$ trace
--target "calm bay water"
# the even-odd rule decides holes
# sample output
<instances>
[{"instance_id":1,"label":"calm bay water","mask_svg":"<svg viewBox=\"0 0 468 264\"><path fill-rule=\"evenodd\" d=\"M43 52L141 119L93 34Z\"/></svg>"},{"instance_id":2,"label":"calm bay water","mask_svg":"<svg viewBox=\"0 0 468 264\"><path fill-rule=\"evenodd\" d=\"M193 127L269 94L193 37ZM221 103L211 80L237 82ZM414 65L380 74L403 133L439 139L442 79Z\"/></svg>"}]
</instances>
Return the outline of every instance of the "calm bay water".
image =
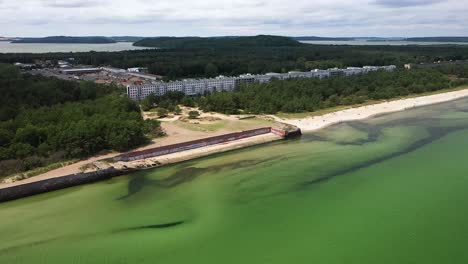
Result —
<instances>
[{"instance_id":1,"label":"calm bay water","mask_svg":"<svg viewBox=\"0 0 468 264\"><path fill-rule=\"evenodd\" d=\"M279 263L350 263L363 264L468 263L468 210L468 173L468 99L386 115L365 121L340 124L299 139L275 143L133 174L90 185L73 188L6 203L0 205L0 263Z\"/></svg>"},{"instance_id":2,"label":"calm bay water","mask_svg":"<svg viewBox=\"0 0 468 264\"><path fill-rule=\"evenodd\" d=\"M38 53L61 52L78 52L101 51L107 51L111 52L116 51L132 50L147 49L143 47L136 47L130 42L120 42L108 44L47 44L25 43L12 43L4 41L0 41L0 53Z\"/></svg>"},{"instance_id":3,"label":"calm bay water","mask_svg":"<svg viewBox=\"0 0 468 264\"><path fill-rule=\"evenodd\" d=\"M408 41L376 41L356 40L352 40L350 41L301 41L301 42L310 44L327 45L359 45L357 46L366 45L389 45L393 46L412 45L468 45L468 42L430 42Z\"/></svg>"},{"instance_id":4,"label":"calm bay water","mask_svg":"<svg viewBox=\"0 0 468 264\"><path fill-rule=\"evenodd\" d=\"M47 44L17 43L12 43L4 41L0 41L0 53L38 53L61 52L72 52L107 51L111 52L129 50L149 49L144 47L136 47L130 42L121 42L109 44ZM445 45L449 44L468 45L468 43L437 42L419 42L397 41L364 41L358 40L356 41L301 41L301 42L310 44L331 45Z\"/></svg>"}]
</instances>

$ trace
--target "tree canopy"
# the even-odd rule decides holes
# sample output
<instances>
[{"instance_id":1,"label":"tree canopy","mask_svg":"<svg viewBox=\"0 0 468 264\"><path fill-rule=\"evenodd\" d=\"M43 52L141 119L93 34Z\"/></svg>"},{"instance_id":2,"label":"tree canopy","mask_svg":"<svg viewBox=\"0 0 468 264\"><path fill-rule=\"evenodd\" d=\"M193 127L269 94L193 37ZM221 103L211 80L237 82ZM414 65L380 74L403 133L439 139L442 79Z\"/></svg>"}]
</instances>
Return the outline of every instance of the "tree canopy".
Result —
<instances>
[{"instance_id":1,"label":"tree canopy","mask_svg":"<svg viewBox=\"0 0 468 264\"><path fill-rule=\"evenodd\" d=\"M342 105L360 104L368 100L375 100L388 99L396 97L433 91L450 87L450 82L447 76L433 69L423 69L419 70L388 72L382 71L349 77L339 77L323 79L292 79L283 81L275 80L266 84L257 83L239 87L234 93L216 92L196 99L200 108L206 111L213 111L231 114L239 113L240 109L249 113L262 113L273 114L279 112L293 113L311 111Z\"/></svg>"},{"instance_id":2,"label":"tree canopy","mask_svg":"<svg viewBox=\"0 0 468 264\"><path fill-rule=\"evenodd\" d=\"M220 48L224 49L228 48L251 47L274 47L297 46L302 45L299 42L288 37L263 35L258 36L236 37L209 37L205 38L201 37L166 37L146 38L134 43L134 46L152 47L161 48L180 48L184 49L191 48Z\"/></svg>"},{"instance_id":3,"label":"tree canopy","mask_svg":"<svg viewBox=\"0 0 468 264\"><path fill-rule=\"evenodd\" d=\"M143 120L140 114L139 107L136 103L121 95L118 88L111 86L103 86L88 82L72 82L49 78L19 74L12 66L0 65L0 91L2 95L0 99L0 177L70 158L80 158L93 155L103 150L126 151L147 141L147 134L157 135L160 128L158 123Z\"/></svg>"},{"instance_id":4,"label":"tree canopy","mask_svg":"<svg viewBox=\"0 0 468 264\"><path fill-rule=\"evenodd\" d=\"M48 60L55 61L73 57L76 63L87 65L105 66L109 65L120 68L139 67L148 67L149 73L164 76L167 80L206 77L207 73L212 75L216 73L227 76L235 76L247 73L258 74L272 72L285 72L293 70L311 70L317 68L324 69L332 67L338 67L374 65L379 66L393 64L399 66L408 63L431 63L435 61L468 60L468 45L434 46L377 46L318 45L302 44L296 46L280 46L276 45L268 46L239 46L225 48L221 45L209 45L205 47L174 47L170 48L113 52L58 53L42 54L0 54L0 62L13 63L17 62L32 63L36 60ZM222 41L234 41L227 38Z\"/></svg>"}]
</instances>

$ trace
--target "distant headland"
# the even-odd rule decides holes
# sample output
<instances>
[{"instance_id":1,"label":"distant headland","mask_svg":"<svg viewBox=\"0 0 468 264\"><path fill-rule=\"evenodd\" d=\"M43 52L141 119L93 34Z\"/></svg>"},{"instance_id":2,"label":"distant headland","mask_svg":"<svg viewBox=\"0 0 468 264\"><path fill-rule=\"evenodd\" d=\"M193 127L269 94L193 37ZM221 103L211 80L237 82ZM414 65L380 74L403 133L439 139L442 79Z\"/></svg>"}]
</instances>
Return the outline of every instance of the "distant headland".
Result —
<instances>
[{"instance_id":1,"label":"distant headland","mask_svg":"<svg viewBox=\"0 0 468 264\"><path fill-rule=\"evenodd\" d=\"M282 47L301 46L301 43L289 37L265 35L257 35L259 36L237 37L162 37L146 38L134 43L134 46L147 47L170 48L210 48L214 47L223 48L260 47Z\"/></svg>"},{"instance_id":2,"label":"distant headland","mask_svg":"<svg viewBox=\"0 0 468 264\"><path fill-rule=\"evenodd\" d=\"M12 43L50 43L71 44L107 44L116 43L116 41L110 38L104 37L80 37L58 36L50 36L52 37L36 38L23 38L16 40L12 41Z\"/></svg>"}]
</instances>

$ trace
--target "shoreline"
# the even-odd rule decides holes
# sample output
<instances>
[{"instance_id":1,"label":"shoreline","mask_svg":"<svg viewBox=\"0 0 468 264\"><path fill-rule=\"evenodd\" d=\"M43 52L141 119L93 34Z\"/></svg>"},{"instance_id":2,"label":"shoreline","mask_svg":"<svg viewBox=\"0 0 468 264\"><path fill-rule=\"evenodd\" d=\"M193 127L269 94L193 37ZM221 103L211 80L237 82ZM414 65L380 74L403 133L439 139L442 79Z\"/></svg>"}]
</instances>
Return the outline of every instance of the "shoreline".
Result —
<instances>
[{"instance_id":1,"label":"shoreline","mask_svg":"<svg viewBox=\"0 0 468 264\"><path fill-rule=\"evenodd\" d=\"M23 181L18 181L0 185L0 203L7 202L45 193L106 180L116 177L143 170L156 168L167 165L205 157L212 155L255 146L286 139L285 137L269 131L268 133L256 135L231 141L206 146L182 151L155 157L138 160L128 161L119 161L111 163L107 163L103 160L97 161L99 169L94 171L72 174L62 175L57 177L39 178L33 177Z\"/></svg>"},{"instance_id":2,"label":"shoreline","mask_svg":"<svg viewBox=\"0 0 468 264\"><path fill-rule=\"evenodd\" d=\"M90 164L92 168L96 162L97 163L103 160L112 159L126 152L118 152L114 151L112 152L93 156L69 165L55 169L30 177L19 180L13 180L14 177L7 177L6 180L0 181L0 189L5 185L17 182L29 183L35 181L61 177L65 175L69 175L93 171L93 169L81 169L81 168ZM164 137L154 139L148 144L131 150L131 152L148 150L153 148L166 146L168 145L182 143L188 141L201 139L212 136L218 136L229 133L231 132L223 129L208 134L204 132L181 129L175 125L168 122L163 122L162 126L167 135Z\"/></svg>"},{"instance_id":3,"label":"shoreline","mask_svg":"<svg viewBox=\"0 0 468 264\"><path fill-rule=\"evenodd\" d=\"M112 164L113 167L123 171L128 170L132 171L135 170L150 169L181 162L192 160L220 153L225 153L231 151L264 144L285 139L282 137L271 133L259 135L233 141L211 145L200 148L192 149L164 155L131 161L118 161Z\"/></svg>"},{"instance_id":4,"label":"shoreline","mask_svg":"<svg viewBox=\"0 0 468 264\"><path fill-rule=\"evenodd\" d=\"M264 144L285 139L285 138L272 133L264 134L218 144L183 151L160 156L127 162L121 161L115 162L108 164L104 163L102 159L97 160L93 163L99 163L99 170L87 172L61 175L37 176L14 182L0 184L0 202L2 202L1 197L1 191L16 188L21 188L22 186L36 184L53 180L60 182L65 181L62 179L71 178L72 182L74 178L83 178L83 175L91 174L91 175L110 170L114 174L118 175L125 174L140 170L151 169L167 165L205 157L212 155ZM64 182L64 186L56 189L61 189L82 184L81 183L70 185ZM115 154L110 154L106 157L111 158L115 157ZM46 189L48 187L40 187ZM88 183L89 180L84 182ZM25 195L25 197L30 195Z\"/></svg>"},{"instance_id":5,"label":"shoreline","mask_svg":"<svg viewBox=\"0 0 468 264\"><path fill-rule=\"evenodd\" d=\"M436 94L390 101L347 109L329 113L322 115L310 117L291 119L285 119L274 116L275 121L277 121L296 126L304 132L312 132L340 123L368 119L383 114L398 112L414 108L452 101L463 98L468 97L468 87L466 89Z\"/></svg>"},{"instance_id":6,"label":"shoreline","mask_svg":"<svg viewBox=\"0 0 468 264\"><path fill-rule=\"evenodd\" d=\"M109 165L103 164L102 160L116 157L120 153L112 153L95 157L36 176L22 180L9 183L0 183L0 190L8 188L55 178L59 178L69 175L76 175L79 167L84 164L95 163L100 163L100 169L116 167L118 170L131 172L133 170L148 169L207 156L214 154L261 144L277 140L272 134L261 138L263 136L258 136L248 139L231 142L204 147L194 150L190 150L142 160L130 162L115 162ZM338 123L368 119L379 115L407 110L413 108L447 102L463 98L468 97L468 87L465 89L416 97L401 99L347 109L316 116L302 118L290 119L280 118L273 115L274 120L277 122L295 126L304 132L313 132ZM142 150L157 146L165 145L161 142L137 149ZM186 139L190 135L183 135L175 134L176 141ZM170 142L174 139L170 137Z\"/></svg>"}]
</instances>

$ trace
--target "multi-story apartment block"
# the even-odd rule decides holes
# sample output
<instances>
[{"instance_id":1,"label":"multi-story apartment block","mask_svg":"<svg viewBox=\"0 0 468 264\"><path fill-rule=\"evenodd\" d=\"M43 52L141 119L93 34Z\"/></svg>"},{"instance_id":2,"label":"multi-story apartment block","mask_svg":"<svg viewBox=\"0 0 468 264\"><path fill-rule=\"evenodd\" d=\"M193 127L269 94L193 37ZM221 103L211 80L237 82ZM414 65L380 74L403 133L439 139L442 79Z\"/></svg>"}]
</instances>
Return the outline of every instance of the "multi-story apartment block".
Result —
<instances>
[{"instance_id":1,"label":"multi-story apartment block","mask_svg":"<svg viewBox=\"0 0 468 264\"><path fill-rule=\"evenodd\" d=\"M326 70L313 70L309 72L300 72L294 71L287 73L269 73L262 75L255 75L247 74L236 77L228 77L220 76L216 78L208 79L191 79L179 81L167 82L153 82L152 84L132 85L127 85L127 93L129 97L135 100L141 100L151 94L159 96L164 95L167 91L181 92L187 95L199 95L207 92L224 91L232 91L237 87L243 84L257 83L267 83L274 79L284 80L292 78L320 78L337 77L341 76L346 77L359 74L364 74L369 72L382 70L387 71L394 71L397 66L391 65L389 66L365 66L361 68L357 67L350 67L343 69L334 68Z\"/></svg>"}]
</instances>

